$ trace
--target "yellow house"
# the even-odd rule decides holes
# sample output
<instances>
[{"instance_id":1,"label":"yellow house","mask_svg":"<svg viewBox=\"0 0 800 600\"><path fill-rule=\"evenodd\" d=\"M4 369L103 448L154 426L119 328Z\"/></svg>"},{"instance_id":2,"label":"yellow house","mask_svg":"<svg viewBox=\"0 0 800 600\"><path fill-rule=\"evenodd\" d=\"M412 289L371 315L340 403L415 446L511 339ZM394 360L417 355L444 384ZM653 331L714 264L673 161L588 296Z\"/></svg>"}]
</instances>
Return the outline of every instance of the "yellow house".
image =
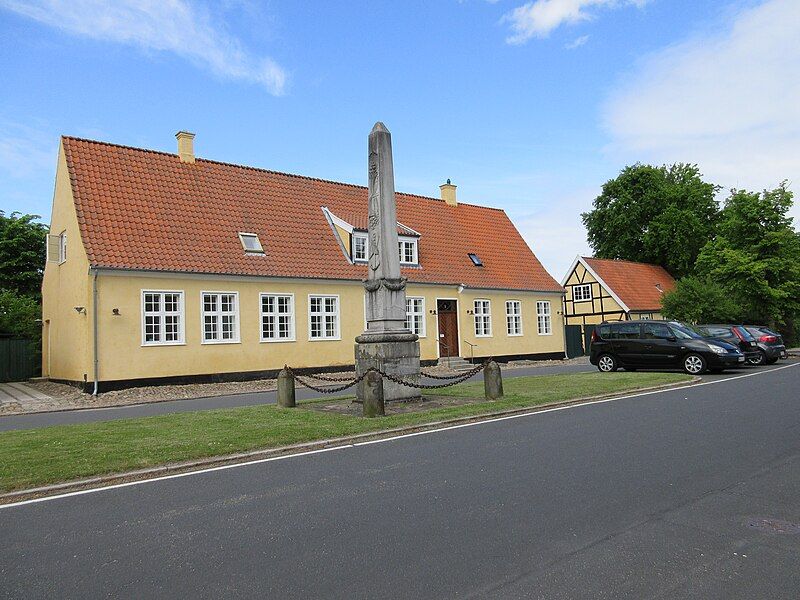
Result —
<instances>
[{"instance_id":1,"label":"yellow house","mask_svg":"<svg viewBox=\"0 0 800 600\"><path fill-rule=\"evenodd\" d=\"M364 330L367 191L365 187L195 158L192 133L178 133L178 155L67 137L61 138L43 289L43 374L54 380L74 383L99 391L132 385L250 378L272 375L285 364L299 368L346 368L354 363L354 338ZM457 202L455 185L441 185L441 199L397 193L399 248L403 276L408 279L407 324L419 336L422 364L431 364L441 357L563 358L562 287L546 272L503 211Z\"/></svg>"},{"instance_id":2,"label":"yellow house","mask_svg":"<svg viewBox=\"0 0 800 600\"><path fill-rule=\"evenodd\" d=\"M661 266L622 260L601 259L577 256L561 283L565 287L564 306L565 325L580 325L585 335L594 328L586 326L596 325L604 321L613 321L637 319L661 319L661 296L675 287L675 281Z\"/></svg>"}]
</instances>

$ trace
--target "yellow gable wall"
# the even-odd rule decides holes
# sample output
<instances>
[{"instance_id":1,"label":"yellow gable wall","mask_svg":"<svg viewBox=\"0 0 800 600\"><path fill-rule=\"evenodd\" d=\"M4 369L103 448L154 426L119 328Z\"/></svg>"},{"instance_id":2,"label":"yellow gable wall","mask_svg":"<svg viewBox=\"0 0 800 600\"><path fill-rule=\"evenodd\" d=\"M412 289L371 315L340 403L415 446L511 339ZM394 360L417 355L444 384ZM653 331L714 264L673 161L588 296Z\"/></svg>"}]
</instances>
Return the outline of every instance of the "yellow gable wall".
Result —
<instances>
[{"instance_id":1,"label":"yellow gable wall","mask_svg":"<svg viewBox=\"0 0 800 600\"><path fill-rule=\"evenodd\" d=\"M348 256L352 256L351 243L351 235L346 230L339 226L334 224L338 236L348 255Z\"/></svg>"},{"instance_id":2,"label":"yellow gable wall","mask_svg":"<svg viewBox=\"0 0 800 600\"><path fill-rule=\"evenodd\" d=\"M364 288L359 282L348 282L231 278L202 278L195 276L164 275L102 274L99 278L99 349L101 381L268 370L279 369L285 364L295 367L315 367L352 364L354 360L354 338L364 330ZM438 298L458 300L459 333L461 356L470 357L470 349L464 340L478 345L474 350L476 357L518 354L559 353L564 352L561 293L508 292L464 290L461 294L452 286L409 285L407 295L425 298L425 331L420 343L422 360L430 360L438 358L437 316L431 314ZM185 345L142 346L141 290L184 291ZM202 291L239 292L240 343L201 344L201 295ZM260 293L292 293L295 301L295 342L260 342ZM336 294L340 300L340 340L309 340L308 311L308 294ZM491 300L492 337L474 336L474 316L467 314L477 297ZM505 302L511 299L522 301L523 336L507 336ZM552 335L538 335L536 323L536 300L548 300L551 304ZM118 317L112 313L115 308L120 310Z\"/></svg>"},{"instance_id":3,"label":"yellow gable wall","mask_svg":"<svg viewBox=\"0 0 800 600\"><path fill-rule=\"evenodd\" d=\"M67 236L67 260L61 264L48 261L45 266L42 288L42 318L43 322L42 357L42 372L44 376L75 381L93 378L90 339L92 311L91 300L91 282L88 276L89 263L81 239L63 147L59 148L50 233L57 235L66 230ZM85 307L85 314L78 313L74 307Z\"/></svg>"}]
</instances>

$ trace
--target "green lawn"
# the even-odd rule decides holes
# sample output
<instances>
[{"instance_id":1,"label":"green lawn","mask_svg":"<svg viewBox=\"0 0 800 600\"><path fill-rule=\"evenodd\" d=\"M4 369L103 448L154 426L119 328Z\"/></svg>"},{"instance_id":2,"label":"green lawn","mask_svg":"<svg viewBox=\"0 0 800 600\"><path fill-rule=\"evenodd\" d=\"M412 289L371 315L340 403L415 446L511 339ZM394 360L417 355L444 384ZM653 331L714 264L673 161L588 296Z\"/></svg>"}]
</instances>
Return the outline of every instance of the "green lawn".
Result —
<instances>
[{"instance_id":1,"label":"green lawn","mask_svg":"<svg viewBox=\"0 0 800 600\"><path fill-rule=\"evenodd\" d=\"M280 409L272 405L219 410L214 410L0 433L0 491L8 491L101 474L120 472L173 462L349 435L480 414L511 408L535 406L589 396L633 390L649 386L686 381L688 376L671 373L590 373L509 378L504 379L505 397L499 401L448 407L371 419L301 409ZM436 394L473 397L483 395L483 382L463 384L437 391Z\"/></svg>"}]
</instances>

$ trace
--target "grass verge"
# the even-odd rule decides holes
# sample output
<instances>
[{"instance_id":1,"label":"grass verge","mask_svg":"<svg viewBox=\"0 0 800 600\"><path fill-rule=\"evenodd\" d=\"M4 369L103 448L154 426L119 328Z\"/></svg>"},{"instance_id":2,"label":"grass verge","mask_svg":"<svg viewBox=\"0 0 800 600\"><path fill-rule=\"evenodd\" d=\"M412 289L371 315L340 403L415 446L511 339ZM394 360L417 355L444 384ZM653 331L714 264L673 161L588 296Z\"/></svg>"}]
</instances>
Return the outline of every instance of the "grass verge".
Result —
<instances>
[{"instance_id":1,"label":"grass verge","mask_svg":"<svg viewBox=\"0 0 800 600\"><path fill-rule=\"evenodd\" d=\"M672 373L620 373L590 373L508 378L504 381L505 397L500 401L475 403L371 419L299 409L280 409L271 405L172 414L152 417L4 432L0 433L0 491L5 492L86 477L145 468L163 464L378 431L517 408L532 407L586 397L627 391L690 380L689 376ZM483 382L477 382L436 390L437 395L476 397L483 395Z\"/></svg>"}]
</instances>

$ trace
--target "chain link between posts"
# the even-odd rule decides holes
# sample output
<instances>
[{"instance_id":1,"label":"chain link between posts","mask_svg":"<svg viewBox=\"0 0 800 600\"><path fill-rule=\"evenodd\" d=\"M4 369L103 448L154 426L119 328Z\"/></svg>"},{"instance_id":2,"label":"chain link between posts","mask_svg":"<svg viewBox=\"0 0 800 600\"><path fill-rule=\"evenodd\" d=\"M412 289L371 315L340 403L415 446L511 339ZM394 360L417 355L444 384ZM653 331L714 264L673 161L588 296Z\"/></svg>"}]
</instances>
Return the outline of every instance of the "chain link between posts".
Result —
<instances>
[{"instance_id":1,"label":"chain link between posts","mask_svg":"<svg viewBox=\"0 0 800 600\"><path fill-rule=\"evenodd\" d=\"M419 382L408 381L373 367L368 368L363 374L352 379L333 377L316 374L301 375L286 364L285 368L295 380L305 387L323 394L331 394L343 391L360 383L370 371L376 372L386 379L400 385L412 388L423 389L438 389L459 384L471 378L484 368L492 359L488 359L465 372L453 375L435 375L421 371L421 377L448 381L446 383L436 384L426 384ZM327 386L323 387L309 382L308 379L343 384L335 387Z\"/></svg>"}]
</instances>

